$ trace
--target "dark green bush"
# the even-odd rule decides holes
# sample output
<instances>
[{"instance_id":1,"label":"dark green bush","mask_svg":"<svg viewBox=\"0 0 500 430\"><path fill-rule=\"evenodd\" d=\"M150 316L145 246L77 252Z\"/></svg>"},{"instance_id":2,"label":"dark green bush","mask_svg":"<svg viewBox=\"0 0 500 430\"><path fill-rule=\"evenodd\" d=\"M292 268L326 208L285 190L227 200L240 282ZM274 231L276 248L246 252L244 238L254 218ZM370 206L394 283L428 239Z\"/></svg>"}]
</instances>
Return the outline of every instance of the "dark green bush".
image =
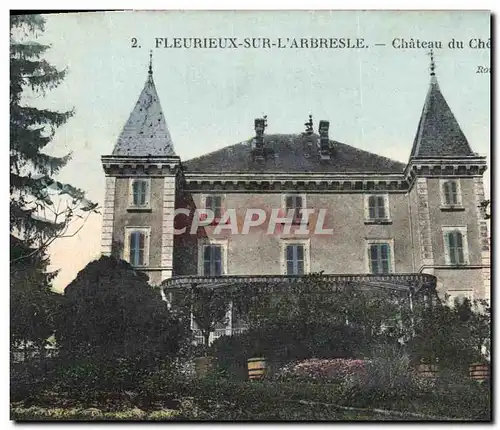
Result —
<instances>
[{"instance_id":1,"label":"dark green bush","mask_svg":"<svg viewBox=\"0 0 500 430\"><path fill-rule=\"evenodd\" d=\"M310 325L306 328L297 329L296 322L292 321L288 324L283 324L250 330L242 334L230 337L224 336L216 340L210 348L209 353L217 358L217 366L221 369L238 378L246 378L247 358L263 356L267 359L268 364L275 367L287 362L315 357L316 358L347 358L356 356L356 345L362 344L362 334L347 326L337 325L328 326L322 325Z\"/></svg>"}]
</instances>

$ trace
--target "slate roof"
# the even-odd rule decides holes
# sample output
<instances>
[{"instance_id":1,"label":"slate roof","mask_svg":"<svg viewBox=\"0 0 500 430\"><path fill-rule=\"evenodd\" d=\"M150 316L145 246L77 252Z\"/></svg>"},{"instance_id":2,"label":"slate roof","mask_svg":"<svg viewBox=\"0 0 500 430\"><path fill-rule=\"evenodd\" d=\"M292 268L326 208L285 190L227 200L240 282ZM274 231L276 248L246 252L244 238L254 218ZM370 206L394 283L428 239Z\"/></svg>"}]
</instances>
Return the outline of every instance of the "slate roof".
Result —
<instances>
[{"instance_id":1,"label":"slate roof","mask_svg":"<svg viewBox=\"0 0 500 430\"><path fill-rule=\"evenodd\" d=\"M402 173L406 165L394 160L355 148L349 145L335 141L330 141L333 151L330 160L321 160L316 142L319 135L313 134L314 143L310 145L310 139L301 134L271 134L264 137L265 147L275 152L264 161L254 160L252 156L252 137L247 141L223 148L214 152L183 162L188 174L192 172L260 172L264 171L275 172L293 172L358 173L372 172L381 173Z\"/></svg>"},{"instance_id":2,"label":"slate roof","mask_svg":"<svg viewBox=\"0 0 500 430\"><path fill-rule=\"evenodd\" d=\"M128 156L175 156L173 144L166 122L155 86L151 70L150 71L146 83L120 135L113 151L113 155Z\"/></svg>"},{"instance_id":3,"label":"slate roof","mask_svg":"<svg viewBox=\"0 0 500 430\"><path fill-rule=\"evenodd\" d=\"M436 77L431 75L431 82L423 108L422 112L410 157L419 158L430 158L446 156L452 156L456 157L476 155L471 148L455 117L440 90Z\"/></svg>"}]
</instances>

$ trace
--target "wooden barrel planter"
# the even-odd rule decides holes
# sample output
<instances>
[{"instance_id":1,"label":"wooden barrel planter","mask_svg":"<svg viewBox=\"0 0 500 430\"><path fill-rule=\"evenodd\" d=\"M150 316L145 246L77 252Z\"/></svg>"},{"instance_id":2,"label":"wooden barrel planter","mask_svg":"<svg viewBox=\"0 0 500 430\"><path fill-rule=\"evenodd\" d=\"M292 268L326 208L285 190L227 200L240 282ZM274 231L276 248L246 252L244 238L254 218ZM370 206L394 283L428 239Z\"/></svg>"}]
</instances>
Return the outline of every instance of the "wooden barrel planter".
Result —
<instances>
[{"instance_id":1,"label":"wooden barrel planter","mask_svg":"<svg viewBox=\"0 0 500 430\"><path fill-rule=\"evenodd\" d=\"M212 362L212 357L206 356L202 356L194 358L196 376L201 377L205 376L210 370L212 368L213 360Z\"/></svg>"},{"instance_id":2,"label":"wooden barrel planter","mask_svg":"<svg viewBox=\"0 0 500 430\"><path fill-rule=\"evenodd\" d=\"M481 382L488 381L490 377L489 366L488 364L480 363L474 363L470 365L469 371L469 375L472 380L480 381Z\"/></svg>"},{"instance_id":3,"label":"wooden barrel planter","mask_svg":"<svg viewBox=\"0 0 500 430\"><path fill-rule=\"evenodd\" d=\"M437 379L438 375L438 365L434 364L420 364L418 365L417 366L417 371L420 376L431 379Z\"/></svg>"},{"instance_id":4,"label":"wooden barrel planter","mask_svg":"<svg viewBox=\"0 0 500 430\"><path fill-rule=\"evenodd\" d=\"M255 380L262 379L266 372L266 359L262 357L255 357L247 360L248 364L248 376L250 380Z\"/></svg>"}]
</instances>

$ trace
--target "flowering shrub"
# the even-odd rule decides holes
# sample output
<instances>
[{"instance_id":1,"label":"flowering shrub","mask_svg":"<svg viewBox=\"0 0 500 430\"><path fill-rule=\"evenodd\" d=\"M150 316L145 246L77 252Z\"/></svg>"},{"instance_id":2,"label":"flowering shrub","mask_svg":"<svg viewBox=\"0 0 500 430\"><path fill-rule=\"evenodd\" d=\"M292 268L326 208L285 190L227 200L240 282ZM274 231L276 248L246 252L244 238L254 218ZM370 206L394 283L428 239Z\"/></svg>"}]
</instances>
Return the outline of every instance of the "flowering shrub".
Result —
<instances>
[{"instance_id":1,"label":"flowering shrub","mask_svg":"<svg viewBox=\"0 0 500 430\"><path fill-rule=\"evenodd\" d=\"M362 376L366 374L367 364L367 360L349 359L309 359L307 360L290 363L279 370L275 376L279 379L304 379L318 381L340 381L351 378L355 375Z\"/></svg>"}]
</instances>

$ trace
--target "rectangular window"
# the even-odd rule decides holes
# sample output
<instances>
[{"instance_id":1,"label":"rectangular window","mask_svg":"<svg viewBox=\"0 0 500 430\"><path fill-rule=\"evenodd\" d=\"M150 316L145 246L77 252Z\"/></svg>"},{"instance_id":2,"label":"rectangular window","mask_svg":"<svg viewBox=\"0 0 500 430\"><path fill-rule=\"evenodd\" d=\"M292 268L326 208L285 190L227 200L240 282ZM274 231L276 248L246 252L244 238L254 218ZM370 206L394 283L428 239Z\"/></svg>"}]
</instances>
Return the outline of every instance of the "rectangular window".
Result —
<instances>
[{"instance_id":1,"label":"rectangular window","mask_svg":"<svg viewBox=\"0 0 500 430\"><path fill-rule=\"evenodd\" d=\"M455 265L465 264L463 241L463 237L461 231L451 231L446 233L447 244L448 250L449 260L450 264Z\"/></svg>"},{"instance_id":2,"label":"rectangular window","mask_svg":"<svg viewBox=\"0 0 500 430\"><path fill-rule=\"evenodd\" d=\"M286 275L303 275L305 272L304 267L305 259L304 244L290 244L285 246Z\"/></svg>"},{"instance_id":3,"label":"rectangular window","mask_svg":"<svg viewBox=\"0 0 500 430\"><path fill-rule=\"evenodd\" d=\"M457 179L453 180L440 180L441 188L441 202L443 207L453 209L453 208L460 209L462 204L461 198L460 181Z\"/></svg>"},{"instance_id":4,"label":"rectangular window","mask_svg":"<svg viewBox=\"0 0 500 430\"><path fill-rule=\"evenodd\" d=\"M149 211L151 186L151 178L131 178L129 181L129 209L134 210L145 210Z\"/></svg>"},{"instance_id":5,"label":"rectangular window","mask_svg":"<svg viewBox=\"0 0 500 430\"><path fill-rule=\"evenodd\" d=\"M302 218L301 210L304 206L303 204L303 200L302 196L298 195L290 195L286 197L285 201L286 211L287 216L289 211L293 211L293 222L300 222Z\"/></svg>"},{"instance_id":6,"label":"rectangular window","mask_svg":"<svg viewBox=\"0 0 500 430\"><path fill-rule=\"evenodd\" d=\"M370 264L370 272L373 274L387 274L391 272L391 265L390 244L386 243L373 243L369 245L368 256Z\"/></svg>"},{"instance_id":7,"label":"rectangular window","mask_svg":"<svg viewBox=\"0 0 500 430\"><path fill-rule=\"evenodd\" d=\"M143 180L135 180L132 185L133 191L133 205L136 206L143 206L146 204L147 182Z\"/></svg>"},{"instance_id":8,"label":"rectangular window","mask_svg":"<svg viewBox=\"0 0 500 430\"><path fill-rule=\"evenodd\" d=\"M380 219L384 219L388 218L386 211L385 197L380 195L371 195L368 199L368 218L373 220Z\"/></svg>"},{"instance_id":9,"label":"rectangular window","mask_svg":"<svg viewBox=\"0 0 500 430\"><path fill-rule=\"evenodd\" d=\"M129 261L131 265L136 266L141 266L145 265L145 247L146 237L145 233L139 231L135 231L129 234L130 251L129 254Z\"/></svg>"},{"instance_id":10,"label":"rectangular window","mask_svg":"<svg viewBox=\"0 0 500 430\"><path fill-rule=\"evenodd\" d=\"M456 181L447 181L443 183L443 189L444 201L445 205L450 205L450 206L459 204L458 199L458 194L457 185Z\"/></svg>"},{"instance_id":11,"label":"rectangular window","mask_svg":"<svg viewBox=\"0 0 500 430\"><path fill-rule=\"evenodd\" d=\"M220 219L222 216L222 196L213 195L211 196L206 196L205 201L205 208L211 210L214 214L214 219Z\"/></svg>"},{"instance_id":12,"label":"rectangular window","mask_svg":"<svg viewBox=\"0 0 500 430\"><path fill-rule=\"evenodd\" d=\"M222 247L219 245L203 245L203 276L220 276L223 274Z\"/></svg>"}]
</instances>

